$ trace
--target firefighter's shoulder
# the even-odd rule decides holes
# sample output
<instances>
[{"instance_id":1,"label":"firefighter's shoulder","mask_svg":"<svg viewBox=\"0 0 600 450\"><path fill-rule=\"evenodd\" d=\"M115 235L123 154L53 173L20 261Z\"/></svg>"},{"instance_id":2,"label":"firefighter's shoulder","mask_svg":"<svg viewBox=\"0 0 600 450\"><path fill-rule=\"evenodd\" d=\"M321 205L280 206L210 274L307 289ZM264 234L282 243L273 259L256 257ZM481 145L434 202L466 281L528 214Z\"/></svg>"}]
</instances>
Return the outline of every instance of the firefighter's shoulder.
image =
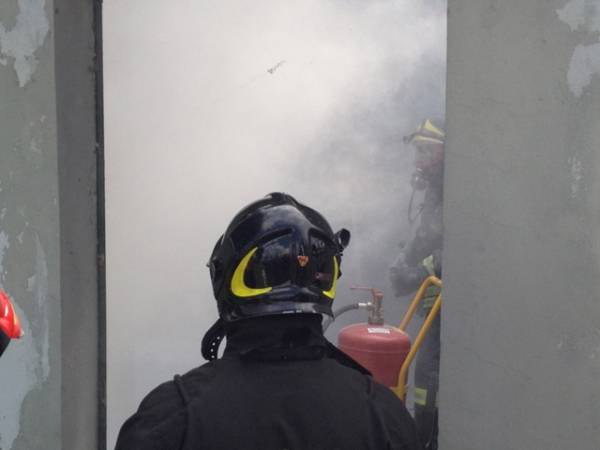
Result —
<instances>
[{"instance_id":1,"label":"firefighter's shoulder","mask_svg":"<svg viewBox=\"0 0 600 450\"><path fill-rule=\"evenodd\" d=\"M184 375L175 375L173 379L159 385L146 395L140 404L138 409L123 425L120 430L115 450L164 450L179 449L185 433L186 423L186 410L189 399L192 394L189 388L195 384L188 381L210 376L212 363L208 363L190 371Z\"/></svg>"},{"instance_id":2,"label":"firefighter's shoulder","mask_svg":"<svg viewBox=\"0 0 600 450\"><path fill-rule=\"evenodd\" d=\"M389 450L422 450L414 420L406 408L404 403L387 387L374 380L372 376L362 371L339 362L330 360L328 364L330 365L328 372L331 376L330 380L335 380L335 390L343 394L345 406L351 410L355 408L366 408L367 414L371 421L371 428L380 430L384 434Z\"/></svg>"},{"instance_id":3,"label":"firefighter's shoulder","mask_svg":"<svg viewBox=\"0 0 600 450\"><path fill-rule=\"evenodd\" d=\"M389 439L391 449L422 450L422 448L414 420L406 408L405 404L388 387L384 386L377 382L373 382L373 388L371 392L372 404L378 411L385 425L385 429Z\"/></svg>"}]
</instances>

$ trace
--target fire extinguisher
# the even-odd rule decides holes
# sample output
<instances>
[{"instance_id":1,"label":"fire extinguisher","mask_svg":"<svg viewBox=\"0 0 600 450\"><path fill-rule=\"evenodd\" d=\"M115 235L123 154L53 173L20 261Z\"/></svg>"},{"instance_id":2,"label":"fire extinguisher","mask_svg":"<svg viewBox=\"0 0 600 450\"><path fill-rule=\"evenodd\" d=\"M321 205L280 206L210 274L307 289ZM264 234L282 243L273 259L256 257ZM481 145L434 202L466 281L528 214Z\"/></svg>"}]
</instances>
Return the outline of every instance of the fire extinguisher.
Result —
<instances>
[{"instance_id":1,"label":"fire extinguisher","mask_svg":"<svg viewBox=\"0 0 600 450\"><path fill-rule=\"evenodd\" d=\"M442 281L433 275L423 281L398 327L385 324L382 311L383 294L379 289L364 287L350 287L354 290L369 290L372 295L372 300L368 302L360 302L345 306L335 311L333 319L329 319L323 326L324 330L341 314L354 309L366 309L369 313L368 322L348 326L342 329L338 336L338 347L370 371L377 381L391 388L401 400L405 400L407 388L406 384L409 368L427 333L441 308L442 297L441 293ZM424 298L428 288L433 285L440 288L433 306L421 326L413 344L405 331L420 303Z\"/></svg>"},{"instance_id":2,"label":"fire extinguisher","mask_svg":"<svg viewBox=\"0 0 600 450\"><path fill-rule=\"evenodd\" d=\"M351 287L352 290L365 290L371 292L372 298L371 302L357 303L346 306L334 312L334 318L352 309L366 309L368 313L368 323L360 323L347 326L341 330L338 336L338 347L372 373L375 380L389 387L396 386L400 370L411 348L411 341L409 336L404 332L393 326L385 324L382 310L383 292L377 289L366 287ZM324 325L325 329L331 322L330 321Z\"/></svg>"}]
</instances>

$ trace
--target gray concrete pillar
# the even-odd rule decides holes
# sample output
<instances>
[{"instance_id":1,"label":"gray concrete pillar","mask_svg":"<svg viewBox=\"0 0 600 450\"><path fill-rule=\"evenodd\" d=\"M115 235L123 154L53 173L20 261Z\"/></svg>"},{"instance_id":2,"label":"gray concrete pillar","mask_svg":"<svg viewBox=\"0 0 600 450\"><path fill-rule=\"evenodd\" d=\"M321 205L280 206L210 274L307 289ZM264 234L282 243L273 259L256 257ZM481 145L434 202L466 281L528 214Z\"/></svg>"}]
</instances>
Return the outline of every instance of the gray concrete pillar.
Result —
<instances>
[{"instance_id":1,"label":"gray concrete pillar","mask_svg":"<svg viewBox=\"0 0 600 450\"><path fill-rule=\"evenodd\" d=\"M440 409L440 450L535 450L594 449L600 448L600 300L600 207L600 158L600 79L599 0L505 0L449 0L448 33L447 140L444 217L444 291Z\"/></svg>"},{"instance_id":2,"label":"gray concrete pillar","mask_svg":"<svg viewBox=\"0 0 600 450\"><path fill-rule=\"evenodd\" d=\"M103 444L102 422L103 418L103 277L102 196L97 177L102 168L102 139L97 96L99 67L96 48L95 29L99 24L99 4L69 0L10 0L0 5L0 194L0 286L14 299L26 336L11 344L0 361L0 450L94 449Z\"/></svg>"}]
</instances>

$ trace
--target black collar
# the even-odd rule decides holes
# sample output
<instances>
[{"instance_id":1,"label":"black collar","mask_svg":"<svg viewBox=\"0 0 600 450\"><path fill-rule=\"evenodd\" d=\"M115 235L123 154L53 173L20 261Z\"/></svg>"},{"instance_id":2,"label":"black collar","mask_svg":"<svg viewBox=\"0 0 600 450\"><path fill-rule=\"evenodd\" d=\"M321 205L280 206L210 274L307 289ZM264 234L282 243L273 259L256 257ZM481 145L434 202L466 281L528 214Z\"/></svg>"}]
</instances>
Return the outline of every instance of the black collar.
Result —
<instances>
[{"instance_id":1,"label":"black collar","mask_svg":"<svg viewBox=\"0 0 600 450\"><path fill-rule=\"evenodd\" d=\"M279 360L320 359L326 355L327 341L323 335L321 323L321 314L295 314L287 316L283 315L264 316L225 324L225 330L227 341L224 357L236 355L245 358L264 360Z\"/></svg>"},{"instance_id":2,"label":"black collar","mask_svg":"<svg viewBox=\"0 0 600 450\"><path fill-rule=\"evenodd\" d=\"M264 316L227 323L219 319L206 334L202 343L202 354L208 360L216 359L219 345L225 335L228 339L223 358L239 357L246 360L267 361L311 360L320 359L326 357L334 359L343 365L367 375L371 373L332 344L324 337L322 329L322 317L318 314L294 314L289 316L283 315Z\"/></svg>"}]
</instances>

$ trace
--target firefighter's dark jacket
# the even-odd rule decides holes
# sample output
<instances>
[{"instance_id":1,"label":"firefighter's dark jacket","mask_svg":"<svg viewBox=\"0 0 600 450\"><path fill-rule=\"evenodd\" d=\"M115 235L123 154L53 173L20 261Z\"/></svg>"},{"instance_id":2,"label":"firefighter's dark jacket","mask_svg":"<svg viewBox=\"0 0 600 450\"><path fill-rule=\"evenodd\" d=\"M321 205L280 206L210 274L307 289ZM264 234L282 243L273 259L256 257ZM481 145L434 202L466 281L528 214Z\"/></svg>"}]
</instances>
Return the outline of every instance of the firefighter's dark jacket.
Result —
<instances>
[{"instance_id":1,"label":"firefighter's dark jacket","mask_svg":"<svg viewBox=\"0 0 600 450\"><path fill-rule=\"evenodd\" d=\"M424 258L432 256L435 267L435 275L441 277L441 254L443 238L442 215L442 182L441 168L428 182L420 216L420 223L413 238L404 245L399 255L390 270L391 282L397 296L412 294L430 274L423 265Z\"/></svg>"},{"instance_id":2,"label":"firefighter's dark jacket","mask_svg":"<svg viewBox=\"0 0 600 450\"><path fill-rule=\"evenodd\" d=\"M367 450L422 450L413 421L402 402L387 388L373 381L366 371L333 347L322 335L319 315L295 315L249 319L227 329L227 346L223 356L157 387L143 400L137 412L123 424L115 450L242 450Z\"/></svg>"}]
</instances>

